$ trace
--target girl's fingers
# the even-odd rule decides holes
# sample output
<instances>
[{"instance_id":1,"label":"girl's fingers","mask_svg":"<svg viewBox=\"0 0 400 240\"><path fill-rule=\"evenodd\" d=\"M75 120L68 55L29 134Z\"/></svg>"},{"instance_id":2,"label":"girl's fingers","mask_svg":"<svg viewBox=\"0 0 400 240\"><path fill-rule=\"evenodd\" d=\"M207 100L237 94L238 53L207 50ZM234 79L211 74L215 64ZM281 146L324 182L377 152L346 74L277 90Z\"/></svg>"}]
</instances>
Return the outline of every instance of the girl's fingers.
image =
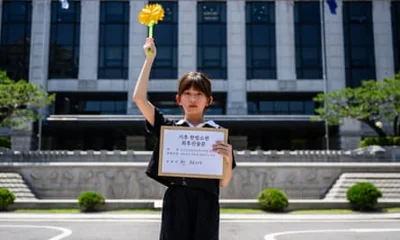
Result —
<instances>
[{"instance_id":1,"label":"girl's fingers","mask_svg":"<svg viewBox=\"0 0 400 240\"><path fill-rule=\"evenodd\" d=\"M218 148L222 148L228 150L230 149L230 146L226 144L215 144L211 147L218 149Z\"/></svg>"},{"instance_id":2,"label":"girl's fingers","mask_svg":"<svg viewBox=\"0 0 400 240\"><path fill-rule=\"evenodd\" d=\"M216 147L218 148L213 148L214 153L215 152L222 153L228 153L229 151L229 149L220 147Z\"/></svg>"}]
</instances>

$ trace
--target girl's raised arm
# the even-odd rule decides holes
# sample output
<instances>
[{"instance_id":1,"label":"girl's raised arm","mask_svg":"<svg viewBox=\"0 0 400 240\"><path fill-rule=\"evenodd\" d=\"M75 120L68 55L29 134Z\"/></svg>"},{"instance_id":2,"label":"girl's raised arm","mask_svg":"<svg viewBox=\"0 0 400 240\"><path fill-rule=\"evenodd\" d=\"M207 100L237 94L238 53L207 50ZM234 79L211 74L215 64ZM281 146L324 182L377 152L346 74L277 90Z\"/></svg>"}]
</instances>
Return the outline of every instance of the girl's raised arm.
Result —
<instances>
[{"instance_id":1,"label":"girl's raised arm","mask_svg":"<svg viewBox=\"0 0 400 240\"><path fill-rule=\"evenodd\" d=\"M147 38L144 46L143 46L146 56L143 66L137 81L135 89L133 95L133 100L147 121L152 125L154 125L154 106L147 100L148 86L149 77L152 65L154 61L156 54L156 48L153 39ZM147 55L148 49L151 49L153 54L150 56Z\"/></svg>"}]
</instances>

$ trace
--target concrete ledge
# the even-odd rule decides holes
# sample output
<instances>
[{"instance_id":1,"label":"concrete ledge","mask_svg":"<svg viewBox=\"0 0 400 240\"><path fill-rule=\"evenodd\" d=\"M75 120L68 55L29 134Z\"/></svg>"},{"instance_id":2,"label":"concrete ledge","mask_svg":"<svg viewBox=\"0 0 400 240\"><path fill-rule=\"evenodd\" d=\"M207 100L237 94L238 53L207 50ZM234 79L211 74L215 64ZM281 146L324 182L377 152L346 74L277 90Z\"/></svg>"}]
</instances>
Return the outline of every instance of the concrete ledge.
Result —
<instances>
[{"instance_id":1,"label":"concrete ledge","mask_svg":"<svg viewBox=\"0 0 400 240\"><path fill-rule=\"evenodd\" d=\"M16 173L22 176L27 185L38 199L76 199L84 191L95 191L101 194L107 199L145 200L150 199L162 199L165 191L165 187L148 177L145 173L148 164L143 162L8 162L2 162L0 157L0 168L2 173ZM256 199L262 189L269 188L276 188L281 190L291 199L322 199L337 180L344 173L363 173L388 174L400 172L400 163L365 163L299 162L238 162L233 177L229 186L221 189L220 199Z\"/></svg>"},{"instance_id":2,"label":"concrete ledge","mask_svg":"<svg viewBox=\"0 0 400 240\"><path fill-rule=\"evenodd\" d=\"M9 210L24 209L48 209L79 208L76 200L63 200L54 199L50 200L16 200L13 205L9 206ZM345 200L300 200L294 199L289 201L289 205L287 210L325 209L350 209L350 204ZM161 209L162 205L162 200L124 200L126 199L118 200L111 199L106 201L106 204L100 209L103 210L134 209ZM262 209L258 203L257 200L239 199L222 199L220 202L220 208L239 208ZM377 207L379 208L400 207L400 199L383 199L378 202Z\"/></svg>"}]
</instances>

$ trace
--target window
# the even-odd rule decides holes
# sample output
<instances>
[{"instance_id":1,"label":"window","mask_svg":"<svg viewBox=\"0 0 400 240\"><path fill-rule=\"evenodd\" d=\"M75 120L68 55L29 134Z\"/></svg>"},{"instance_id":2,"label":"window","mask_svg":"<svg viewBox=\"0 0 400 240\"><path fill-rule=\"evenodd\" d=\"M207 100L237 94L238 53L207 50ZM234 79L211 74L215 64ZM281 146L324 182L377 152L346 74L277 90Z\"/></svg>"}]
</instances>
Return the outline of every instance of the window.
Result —
<instances>
[{"instance_id":1,"label":"window","mask_svg":"<svg viewBox=\"0 0 400 240\"><path fill-rule=\"evenodd\" d=\"M203 72L211 78L214 79L227 79L227 37L226 14L226 2L210 2L198 2L197 8L198 12L197 41L198 48L197 53L197 59L198 71Z\"/></svg>"},{"instance_id":2,"label":"window","mask_svg":"<svg viewBox=\"0 0 400 240\"><path fill-rule=\"evenodd\" d=\"M274 2L246 2L246 44L247 48L246 52L247 70L247 79L276 79L276 43L275 20L275 6Z\"/></svg>"},{"instance_id":3,"label":"window","mask_svg":"<svg viewBox=\"0 0 400 240\"><path fill-rule=\"evenodd\" d=\"M400 2L392 2L392 20L393 38L394 58L395 70L396 74L400 72L400 27L399 29L400 23Z\"/></svg>"},{"instance_id":4,"label":"window","mask_svg":"<svg viewBox=\"0 0 400 240\"><path fill-rule=\"evenodd\" d=\"M49 78L57 79L70 78L78 78L79 60L80 34L80 1L70 1L68 10L61 8L59 2L52 2L51 19L50 45L49 62Z\"/></svg>"},{"instance_id":5,"label":"window","mask_svg":"<svg viewBox=\"0 0 400 240\"><path fill-rule=\"evenodd\" d=\"M165 12L164 17L162 24L158 24L154 26L153 36L156 42L157 46L157 56L152 68L150 76L150 79L177 79L178 51L178 3L175 1L160 1L159 4L163 6ZM148 2L153 4L154 2Z\"/></svg>"},{"instance_id":6,"label":"window","mask_svg":"<svg viewBox=\"0 0 400 240\"><path fill-rule=\"evenodd\" d=\"M28 1L3 1L2 12L0 50L0 69L5 70L10 78L16 80L22 79L29 80L29 67L31 35L32 2Z\"/></svg>"},{"instance_id":7,"label":"window","mask_svg":"<svg viewBox=\"0 0 400 240\"><path fill-rule=\"evenodd\" d=\"M178 105L175 98L176 94L176 93L172 92L168 93L160 93L156 92L158 93L149 93L148 95L149 101L153 103L154 107L155 106L166 115L182 115L183 111Z\"/></svg>"},{"instance_id":8,"label":"window","mask_svg":"<svg viewBox=\"0 0 400 240\"><path fill-rule=\"evenodd\" d=\"M298 79L322 79L321 31L320 3L315 1L311 2L295 2L294 14L295 22L295 37L296 71Z\"/></svg>"},{"instance_id":9,"label":"window","mask_svg":"<svg viewBox=\"0 0 400 240\"><path fill-rule=\"evenodd\" d=\"M183 110L178 105L175 98L176 93L172 92L168 93L162 93L159 92L155 93L149 93L148 99L161 111L165 114L170 115L183 115ZM226 93L213 93L213 102L210 107L206 110L205 115L221 115L225 114L226 106Z\"/></svg>"},{"instance_id":10,"label":"window","mask_svg":"<svg viewBox=\"0 0 400 240\"><path fill-rule=\"evenodd\" d=\"M343 2L343 22L345 58L346 78L346 87L357 87L361 85L361 81L376 78L375 73L375 62L372 14L372 2Z\"/></svg>"},{"instance_id":11,"label":"window","mask_svg":"<svg viewBox=\"0 0 400 240\"><path fill-rule=\"evenodd\" d=\"M248 93L248 114L253 115L263 114L268 115L315 115L316 103L312 100L316 93L299 93L285 94L277 93L279 94L268 93L267 95L264 93Z\"/></svg>"},{"instance_id":12,"label":"window","mask_svg":"<svg viewBox=\"0 0 400 240\"><path fill-rule=\"evenodd\" d=\"M98 78L103 79L127 79L128 77L129 44L129 2L116 2L118 1L108 2L102 1L100 7L100 28L99 51L99 65Z\"/></svg>"},{"instance_id":13,"label":"window","mask_svg":"<svg viewBox=\"0 0 400 240\"><path fill-rule=\"evenodd\" d=\"M81 115L90 114L96 115L109 114L126 114L127 102L127 97L125 93L84 93L56 93L55 114L83 114Z\"/></svg>"}]
</instances>

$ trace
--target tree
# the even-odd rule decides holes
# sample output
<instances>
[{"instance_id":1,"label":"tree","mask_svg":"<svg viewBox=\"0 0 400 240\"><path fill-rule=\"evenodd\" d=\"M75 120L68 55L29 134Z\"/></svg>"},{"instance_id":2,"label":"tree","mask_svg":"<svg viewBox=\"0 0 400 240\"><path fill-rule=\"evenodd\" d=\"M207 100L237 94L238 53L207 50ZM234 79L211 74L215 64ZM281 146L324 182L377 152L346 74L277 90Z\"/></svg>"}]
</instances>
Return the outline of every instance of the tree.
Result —
<instances>
[{"instance_id":1,"label":"tree","mask_svg":"<svg viewBox=\"0 0 400 240\"><path fill-rule=\"evenodd\" d=\"M31 83L24 80L15 81L9 78L5 71L0 71L0 126L5 127L24 128L24 124L28 122L33 122L41 118L41 114L39 114L37 110L50 104L55 100L55 94L50 95L45 91L44 91L42 86Z\"/></svg>"},{"instance_id":2,"label":"tree","mask_svg":"<svg viewBox=\"0 0 400 240\"><path fill-rule=\"evenodd\" d=\"M369 80L362 81L362 85L356 88L345 88L340 90L327 93L319 93L314 99L315 102L320 103L320 107L315 110L319 115L320 119L325 120L330 125L341 125L344 118L350 118L355 119L370 126L380 137L384 137L388 135L381 126L381 121L385 120L394 124L394 136L399 136L399 129L398 125L400 110L400 74L396 74L394 78L386 78L381 81Z\"/></svg>"}]
</instances>

